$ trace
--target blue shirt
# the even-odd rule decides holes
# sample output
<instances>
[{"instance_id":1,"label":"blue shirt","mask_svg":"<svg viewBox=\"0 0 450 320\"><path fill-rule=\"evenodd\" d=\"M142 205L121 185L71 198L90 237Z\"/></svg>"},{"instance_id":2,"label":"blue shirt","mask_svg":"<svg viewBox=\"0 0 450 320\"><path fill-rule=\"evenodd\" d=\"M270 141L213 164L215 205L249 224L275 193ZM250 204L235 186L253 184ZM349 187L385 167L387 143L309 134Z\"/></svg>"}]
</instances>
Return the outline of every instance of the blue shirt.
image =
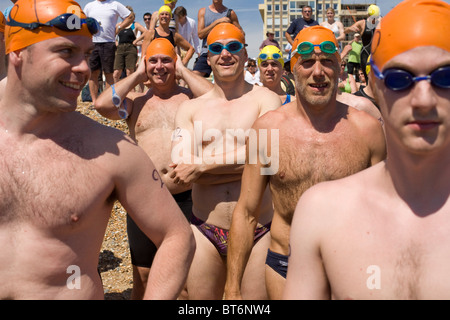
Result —
<instances>
[{"instance_id":1,"label":"blue shirt","mask_svg":"<svg viewBox=\"0 0 450 320\"><path fill-rule=\"evenodd\" d=\"M319 25L317 21L312 19L311 19L308 21L306 21L302 18L298 18L294 20L289 27L286 32L292 36L292 39L294 39L301 30L307 27L318 25Z\"/></svg>"}]
</instances>

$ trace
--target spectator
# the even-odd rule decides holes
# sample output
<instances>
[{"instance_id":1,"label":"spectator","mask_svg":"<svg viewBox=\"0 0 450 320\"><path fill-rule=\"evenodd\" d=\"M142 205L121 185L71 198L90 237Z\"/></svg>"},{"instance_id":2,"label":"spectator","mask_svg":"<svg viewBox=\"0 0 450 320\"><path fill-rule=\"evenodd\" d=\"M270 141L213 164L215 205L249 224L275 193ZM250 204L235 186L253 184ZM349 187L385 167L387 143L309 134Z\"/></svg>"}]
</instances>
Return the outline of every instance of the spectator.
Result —
<instances>
[{"instance_id":1,"label":"spectator","mask_svg":"<svg viewBox=\"0 0 450 320\"><path fill-rule=\"evenodd\" d=\"M356 22L351 26L344 29L344 33L360 33L363 47L361 51L361 55L360 60L361 68L365 74L366 81L368 81L366 70L366 62L370 54L370 49L372 42L373 35L381 20L380 10L378 6L372 4L369 7L367 13L368 18L360 20Z\"/></svg>"},{"instance_id":2,"label":"spectator","mask_svg":"<svg viewBox=\"0 0 450 320\"><path fill-rule=\"evenodd\" d=\"M183 64L186 66L194 53L194 49L192 45L182 37L179 33L175 31L170 29L169 25L172 18L172 12L170 7L164 4L159 10L159 26L154 29L149 30L145 33L144 38L144 42L142 48L145 52L147 47L153 39L158 38L166 38L171 42L174 47L180 47L186 51L186 55L182 60Z\"/></svg>"},{"instance_id":3,"label":"spectator","mask_svg":"<svg viewBox=\"0 0 450 320\"><path fill-rule=\"evenodd\" d=\"M105 89L114 83L113 73L116 47L115 42L116 35L120 30L129 26L134 21L134 14L123 5L117 1L111 0L95 0L86 4L84 10L85 14L89 17L95 18L99 22L101 27L99 33L93 36L93 40L95 47L90 56L89 63L91 71L91 76L89 82L89 87L92 100L94 104L98 96L99 88L99 76L102 71L105 77L106 82ZM124 20L119 24L117 24L119 17Z\"/></svg>"},{"instance_id":4,"label":"spectator","mask_svg":"<svg viewBox=\"0 0 450 320\"><path fill-rule=\"evenodd\" d=\"M200 55L201 50L200 43L197 31L197 24L195 20L187 16L187 10L183 6L179 6L175 9L174 13L177 23L177 29L179 34L192 45L197 55ZM178 53L182 59L185 57L187 52L185 50L178 48L179 52Z\"/></svg>"},{"instance_id":5,"label":"spectator","mask_svg":"<svg viewBox=\"0 0 450 320\"><path fill-rule=\"evenodd\" d=\"M262 42L259 48L261 50L265 47L269 45L272 45L280 49L281 49L279 44L277 40L274 38L275 34L271 31L268 31L266 34L267 38Z\"/></svg>"},{"instance_id":6,"label":"spectator","mask_svg":"<svg viewBox=\"0 0 450 320\"><path fill-rule=\"evenodd\" d=\"M247 67L245 73L245 81L251 84L256 85L263 85L260 81L260 72L258 68L254 59L248 59L247 63Z\"/></svg>"},{"instance_id":7,"label":"spectator","mask_svg":"<svg viewBox=\"0 0 450 320\"><path fill-rule=\"evenodd\" d=\"M312 18L312 7L307 5L302 8L302 13L303 17L302 18L298 18L293 21L285 33L285 36L288 42L292 45L294 41L295 38L300 31L305 28L317 25L319 25L317 21L313 19Z\"/></svg>"},{"instance_id":8,"label":"spectator","mask_svg":"<svg viewBox=\"0 0 450 320\"><path fill-rule=\"evenodd\" d=\"M125 28L121 29L117 35L118 41L114 65L114 82L117 82L120 78L125 69L126 76L128 76L135 71L138 57L138 51L137 47L133 44L136 39L137 32L145 33L146 30L140 23L133 21L131 25ZM125 6L132 12L134 18L134 13L131 6Z\"/></svg>"},{"instance_id":9,"label":"spectator","mask_svg":"<svg viewBox=\"0 0 450 320\"><path fill-rule=\"evenodd\" d=\"M360 61L361 57L361 53L363 46L361 41L361 37L359 33L355 33L354 35L354 39L352 40L350 44L352 48L349 52L348 55L347 72L352 76L356 76L356 81L359 81L359 75L357 72L358 69L361 69L361 65Z\"/></svg>"},{"instance_id":10,"label":"spectator","mask_svg":"<svg viewBox=\"0 0 450 320\"><path fill-rule=\"evenodd\" d=\"M330 7L326 10L327 20L322 22L321 25L333 31L333 32L337 40L339 44L339 46L341 41L345 40L345 36L343 23L335 20L335 10L331 7Z\"/></svg>"}]
</instances>

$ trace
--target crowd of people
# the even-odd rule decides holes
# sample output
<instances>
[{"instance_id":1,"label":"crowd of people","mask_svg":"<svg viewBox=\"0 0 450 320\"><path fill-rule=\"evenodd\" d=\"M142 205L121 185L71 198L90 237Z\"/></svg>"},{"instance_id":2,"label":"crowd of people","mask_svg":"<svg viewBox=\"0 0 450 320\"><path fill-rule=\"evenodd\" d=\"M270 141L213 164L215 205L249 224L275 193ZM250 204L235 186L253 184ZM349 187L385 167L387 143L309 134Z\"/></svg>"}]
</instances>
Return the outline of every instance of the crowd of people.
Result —
<instances>
[{"instance_id":1,"label":"crowd of people","mask_svg":"<svg viewBox=\"0 0 450 320\"><path fill-rule=\"evenodd\" d=\"M256 59L249 58L245 34L236 12L217 0L199 10L197 20L187 16L187 10L174 0L165 0L157 11L144 13L144 25L137 23L133 9L113 0L92 0L83 9L74 0L17 0L0 21L6 59L4 77L0 84L0 237L3 241L0 270L0 299L103 299L103 286L97 269L98 255L114 202L119 201L127 212L127 232L133 268L132 299L248 299L449 299L446 279L450 218L450 43L441 35L450 32L450 5L440 0L404 0L381 19L379 7L370 5L367 18L346 29L334 19L334 10L327 10L327 21L321 24L313 20L311 6L303 7L303 17L293 21L285 34L291 48L288 60L269 30ZM94 108L105 118L126 121L130 134L99 124L76 111L78 98L88 82ZM342 48L341 42L349 32L355 40ZM196 54L192 70L186 65Z\"/></svg>"}]
</instances>

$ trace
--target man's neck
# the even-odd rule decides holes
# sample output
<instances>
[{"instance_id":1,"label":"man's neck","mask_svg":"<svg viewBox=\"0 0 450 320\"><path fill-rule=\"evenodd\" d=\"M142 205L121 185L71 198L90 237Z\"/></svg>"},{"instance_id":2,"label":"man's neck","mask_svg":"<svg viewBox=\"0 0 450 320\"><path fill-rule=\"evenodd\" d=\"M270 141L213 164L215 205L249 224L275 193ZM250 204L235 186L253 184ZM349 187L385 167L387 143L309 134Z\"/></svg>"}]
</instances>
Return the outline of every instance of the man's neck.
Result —
<instances>
[{"instance_id":1,"label":"man's neck","mask_svg":"<svg viewBox=\"0 0 450 320\"><path fill-rule=\"evenodd\" d=\"M224 97L225 99L230 100L235 99L240 97L248 91L248 86L252 86L246 82L243 75L233 80L229 79L219 79L215 78L215 82L214 89L219 95Z\"/></svg>"},{"instance_id":2,"label":"man's neck","mask_svg":"<svg viewBox=\"0 0 450 320\"><path fill-rule=\"evenodd\" d=\"M226 7L222 4L214 4L214 3L209 6L209 7L211 11L219 13L223 12L228 8Z\"/></svg>"},{"instance_id":3,"label":"man's neck","mask_svg":"<svg viewBox=\"0 0 450 320\"><path fill-rule=\"evenodd\" d=\"M398 146L392 147L398 143L387 140L387 144L389 152L389 156L386 160L386 166L394 187L396 191L407 204L419 215L423 216L435 212L444 205L448 198L448 191L450 187L450 181L448 177L450 174L450 168L448 164L450 161L450 149L443 147L439 150L414 154ZM437 171L436 168L443 168Z\"/></svg>"},{"instance_id":4,"label":"man's neck","mask_svg":"<svg viewBox=\"0 0 450 320\"><path fill-rule=\"evenodd\" d=\"M158 84L156 85L152 84L151 91L154 95L159 97L163 99L165 99L169 98L174 95L174 94L179 92L180 88L175 81L168 81L167 83L163 84Z\"/></svg>"}]
</instances>

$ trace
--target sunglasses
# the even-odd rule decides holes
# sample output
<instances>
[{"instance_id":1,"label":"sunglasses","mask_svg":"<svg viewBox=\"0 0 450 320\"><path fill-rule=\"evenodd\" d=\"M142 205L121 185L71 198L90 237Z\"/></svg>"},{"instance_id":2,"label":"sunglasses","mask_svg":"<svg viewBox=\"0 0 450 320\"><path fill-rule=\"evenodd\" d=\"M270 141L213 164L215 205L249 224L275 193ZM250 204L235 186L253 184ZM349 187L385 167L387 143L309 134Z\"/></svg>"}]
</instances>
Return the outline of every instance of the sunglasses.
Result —
<instances>
[{"instance_id":1,"label":"sunglasses","mask_svg":"<svg viewBox=\"0 0 450 320\"><path fill-rule=\"evenodd\" d=\"M277 53L269 54L263 53L259 55L259 59L261 59L263 61L271 59L276 60L280 59L281 57L281 55Z\"/></svg>"},{"instance_id":2,"label":"sunglasses","mask_svg":"<svg viewBox=\"0 0 450 320\"><path fill-rule=\"evenodd\" d=\"M224 49L228 51L228 52L232 54L236 54L237 53L243 49L245 45L238 41L233 41L224 45L220 43L216 42L209 45L208 48L209 51L214 54L220 54L223 50Z\"/></svg>"},{"instance_id":3,"label":"sunglasses","mask_svg":"<svg viewBox=\"0 0 450 320\"><path fill-rule=\"evenodd\" d=\"M150 21L152 19L150 18L144 18L144 21Z\"/></svg>"},{"instance_id":4,"label":"sunglasses","mask_svg":"<svg viewBox=\"0 0 450 320\"><path fill-rule=\"evenodd\" d=\"M399 91L407 89L413 86L414 83L419 81L426 80L430 82L433 85L440 88L449 89L450 87L450 66L441 67L435 70L429 75L420 77L412 75L411 73L401 69L394 68L388 69L383 72L381 72L371 59L371 64L374 74L378 79L383 80L386 87L391 90L395 91Z\"/></svg>"},{"instance_id":5,"label":"sunglasses","mask_svg":"<svg viewBox=\"0 0 450 320\"><path fill-rule=\"evenodd\" d=\"M69 13L64 14L60 15L46 23L35 22L31 23L23 23L16 21L9 14L9 18L6 22L7 25L14 27L21 27L28 30L34 30L40 27L54 27L67 32L72 32L79 31L82 24L86 24L90 33L93 35L97 34L100 29L100 26L97 20L93 18L80 19L79 17L73 14Z\"/></svg>"},{"instance_id":6,"label":"sunglasses","mask_svg":"<svg viewBox=\"0 0 450 320\"><path fill-rule=\"evenodd\" d=\"M330 54L334 54L337 50L337 48L335 44L331 41L325 41L320 44L316 45L310 42L306 41L305 41L301 43L300 43L297 48L297 53L301 54L299 55L304 55L312 53L314 51L314 47L319 47L322 52Z\"/></svg>"}]
</instances>

